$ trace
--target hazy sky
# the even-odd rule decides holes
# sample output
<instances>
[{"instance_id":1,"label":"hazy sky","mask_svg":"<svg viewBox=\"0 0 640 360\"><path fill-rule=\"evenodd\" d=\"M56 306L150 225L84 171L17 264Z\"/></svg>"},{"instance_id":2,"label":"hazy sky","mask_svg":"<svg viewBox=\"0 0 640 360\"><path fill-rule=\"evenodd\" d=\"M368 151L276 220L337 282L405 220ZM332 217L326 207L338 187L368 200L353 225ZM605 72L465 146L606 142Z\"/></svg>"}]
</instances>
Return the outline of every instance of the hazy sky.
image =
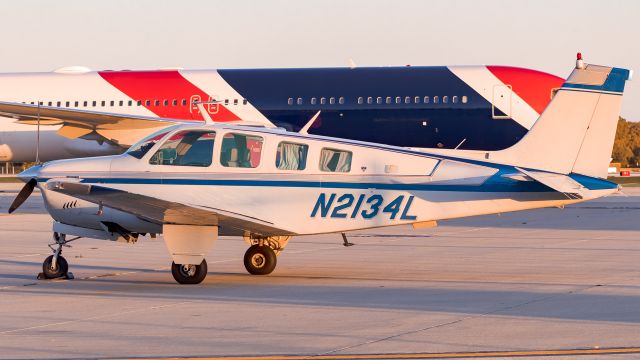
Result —
<instances>
[{"instance_id":1,"label":"hazy sky","mask_svg":"<svg viewBox=\"0 0 640 360\"><path fill-rule=\"evenodd\" d=\"M110 0L106 1L76 0L72 1L0 0L1 71L47 71L70 65L84 65L96 69L130 69L181 66L186 68L295 67L347 66L351 58L360 66L379 65L405 65L495 64L528 67L566 77L573 68L576 51L582 51L587 62L640 70L640 1L587 0L573 1L462 0L416 1L342 0L240 1L236 0L214 1ZM640 120L640 78L628 83L621 114L631 120Z\"/></svg>"}]
</instances>

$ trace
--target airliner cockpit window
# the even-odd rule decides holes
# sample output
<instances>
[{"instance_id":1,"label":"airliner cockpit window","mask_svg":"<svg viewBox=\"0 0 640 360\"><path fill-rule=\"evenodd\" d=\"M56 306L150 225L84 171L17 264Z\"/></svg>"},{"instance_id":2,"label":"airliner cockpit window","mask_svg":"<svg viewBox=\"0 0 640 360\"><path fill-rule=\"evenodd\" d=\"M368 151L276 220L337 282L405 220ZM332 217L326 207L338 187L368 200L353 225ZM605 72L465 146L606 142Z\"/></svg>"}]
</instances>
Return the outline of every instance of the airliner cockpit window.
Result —
<instances>
[{"instance_id":1,"label":"airliner cockpit window","mask_svg":"<svg viewBox=\"0 0 640 360\"><path fill-rule=\"evenodd\" d=\"M126 154L130 155L136 158L140 159L145 156L148 151L159 141L167 134L173 130L176 126L171 126L173 127L164 128L155 132L139 141L133 145L127 150Z\"/></svg>"},{"instance_id":2,"label":"airliner cockpit window","mask_svg":"<svg viewBox=\"0 0 640 360\"><path fill-rule=\"evenodd\" d=\"M204 167L210 166L212 162L215 132L211 131L204 131L184 130L176 133L170 136L160 147L151 158L149 163L153 165L187 166Z\"/></svg>"}]
</instances>

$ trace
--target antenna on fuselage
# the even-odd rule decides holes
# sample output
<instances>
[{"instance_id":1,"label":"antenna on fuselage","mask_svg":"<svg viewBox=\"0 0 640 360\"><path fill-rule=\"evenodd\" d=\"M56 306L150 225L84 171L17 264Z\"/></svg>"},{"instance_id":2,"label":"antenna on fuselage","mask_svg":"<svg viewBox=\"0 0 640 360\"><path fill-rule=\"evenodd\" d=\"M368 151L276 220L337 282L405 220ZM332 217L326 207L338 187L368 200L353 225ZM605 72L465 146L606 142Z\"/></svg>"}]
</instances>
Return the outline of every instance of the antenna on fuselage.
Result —
<instances>
[{"instance_id":1,"label":"antenna on fuselage","mask_svg":"<svg viewBox=\"0 0 640 360\"><path fill-rule=\"evenodd\" d=\"M40 101L38 101L37 112L37 130L36 149L36 153L35 160L36 164L40 164L39 155L40 134Z\"/></svg>"},{"instance_id":2,"label":"antenna on fuselage","mask_svg":"<svg viewBox=\"0 0 640 360\"><path fill-rule=\"evenodd\" d=\"M321 112L321 110L319 110L303 127L299 132L301 134L307 135L310 128L314 123L319 116Z\"/></svg>"},{"instance_id":3,"label":"antenna on fuselage","mask_svg":"<svg viewBox=\"0 0 640 360\"><path fill-rule=\"evenodd\" d=\"M221 102L216 100L212 100L210 101L194 101L193 104L195 104L202 115L205 122L205 124L206 124L210 125L215 123L214 122L204 107L204 104L216 104Z\"/></svg>"}]
</instances>

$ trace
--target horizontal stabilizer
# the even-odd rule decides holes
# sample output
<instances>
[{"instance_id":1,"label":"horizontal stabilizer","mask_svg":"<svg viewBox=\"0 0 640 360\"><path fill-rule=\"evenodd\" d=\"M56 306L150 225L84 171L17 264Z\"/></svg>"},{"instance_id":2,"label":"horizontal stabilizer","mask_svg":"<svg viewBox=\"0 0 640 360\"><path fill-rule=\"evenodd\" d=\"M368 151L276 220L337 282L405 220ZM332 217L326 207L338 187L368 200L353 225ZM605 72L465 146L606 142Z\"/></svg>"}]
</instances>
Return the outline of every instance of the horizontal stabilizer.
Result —
<instances>
[{"instance_id":1,"label":"horizontal stabilizer","mask_svg":"<svg viewBox=\"0 0 640 360\"><path fill-rule=\"evenodd\" d=\"M562 193L570 199L581 199L589 197L589 189L588 189L567 175L545 172L529 170L526 170L516 167L516 169L524 174L528 177L558 192Z\"/></svg>"}]
</instances>

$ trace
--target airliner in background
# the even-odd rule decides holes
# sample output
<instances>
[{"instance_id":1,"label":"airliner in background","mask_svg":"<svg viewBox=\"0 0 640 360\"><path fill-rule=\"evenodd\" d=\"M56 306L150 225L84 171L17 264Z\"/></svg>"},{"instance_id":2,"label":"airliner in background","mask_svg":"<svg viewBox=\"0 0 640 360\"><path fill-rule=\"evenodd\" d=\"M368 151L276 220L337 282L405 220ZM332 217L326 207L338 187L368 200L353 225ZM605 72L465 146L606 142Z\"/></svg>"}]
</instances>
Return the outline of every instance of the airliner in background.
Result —
<instances>
[{"instance_id":1,"label":"airliner in background","mask_svg":"<svg viewBox=\"0 0 640 360\"><path fill-rule=\"evenodd\" d=\"M28 162L36 160L36 151L40 161L66 158L115 154L122 152L140 138L174 122L204 121L205 116L216 122L250 123L298 131L316 116L308 133L405 147L480 150L499 150L513 145L528 131L564 80L554 75L530 69L502 66L406 66L402 67L185 70L167 69L144 71L95 71L82 67L67 67L48 73L0 73L0 161ZM97 120L96 112L103 114Z\"/></svg>"}]
</instances>

